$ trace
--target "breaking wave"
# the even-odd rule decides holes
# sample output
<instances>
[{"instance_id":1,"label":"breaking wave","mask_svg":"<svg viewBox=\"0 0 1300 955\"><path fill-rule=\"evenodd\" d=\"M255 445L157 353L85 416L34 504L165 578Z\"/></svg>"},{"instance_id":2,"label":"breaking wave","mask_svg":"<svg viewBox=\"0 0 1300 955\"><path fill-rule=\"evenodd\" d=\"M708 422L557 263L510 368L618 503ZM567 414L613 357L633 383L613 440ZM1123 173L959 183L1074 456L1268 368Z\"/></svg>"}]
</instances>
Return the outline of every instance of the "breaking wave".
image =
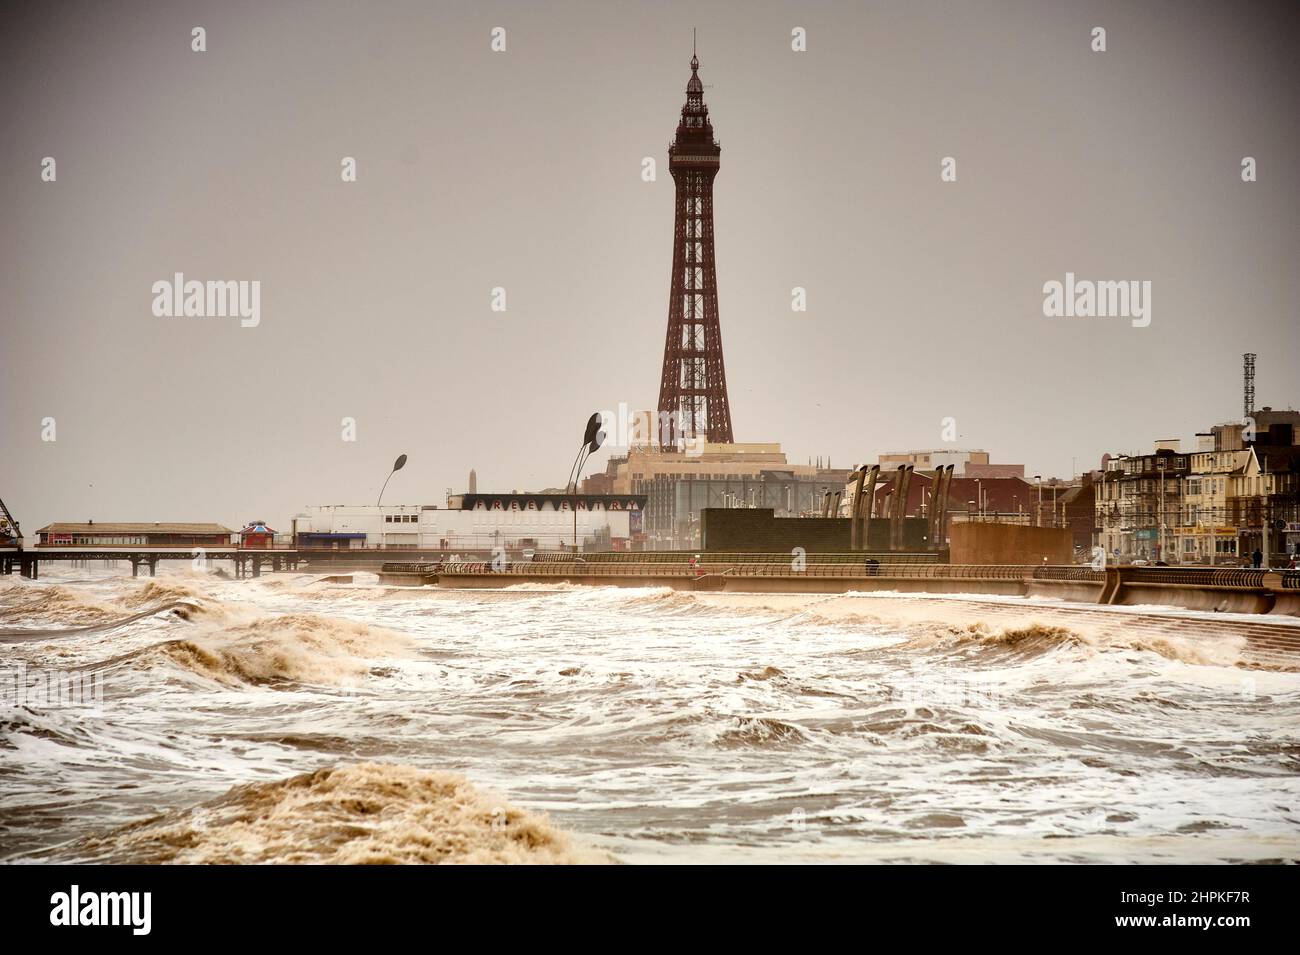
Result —
<instances>
[{"instance_id":1,"label":"breaking wave","mask_svg":"<svg viewBox=\"0 0 1300 955\"><path fill-rule=\"evenodd\" d=\"M760 670L758 669L746 671L741 671L736 678L737 683L749 681L765 682L776 678L785 677L784 671L777 667L769 665Z\"/></svg>"},{"instance_id":2,"label":"breaking wave","mask_svg":"<svg viewBox=\"0 0 1300 955\"><path fill-rule=\"evenodd\" d=\"M69 849L88 861L142 864L178 863L187 864L583 864L611 862L604 853L580 845L544 817L520 809L473 787L463 776L400 765L365 763L320 770L280 781L236 786L223 796L199 806L160 815L79 841Z\"/></svg>"},{"instance_id":3,"label":"breaking wave","mask_svg":"<svg viewBox=\"0 0 1300 955\"><path fill-rule=\"evenodd\" d=\"M92 601L61 586L45 586L4 578L0 586L0 621L11 622L18 619L34 618L50 622L99 623L121 613L119 608Z\"/></svg>"},{"instance_id":4,"label":"breaking wave","mask_svg":"<svg viewBox=\"0 0 1300 955\"><path fill-rule=\"evenodd\" d=\"M147 580L144 586L117 599L117 603L128 608L137 608L152 604L191 602L208 599L208 595L176 581L160 582L153 580Z\"/></svg>"},{"instance_id":5,"label":"breaking wave","mask_svg":"<svg viewBox=\"0 0 1300 955\"><path fill-rule=\"evenodd\" d=\"M279 616L258 618L203 636L171 641L153 648L141 657L151 661L161 657L189 672L226 685L290 682L338 684L354 680L370 672L372 659L403 654L410 642L404 636L347 620L335 620L309 613L292 613Z\"/></svg>"},{"instance_id":6,"label":"breaking wave","mask_svg":"<svg viewBox=\"0 0 1300 955\"><path fill-rule=\"evenodd\" d=\"M1153 653L1170 660L1190 664L1207 666L1256 667L1244 656L1245 640L1226 636L1217 640L1183 637L1173 633L1155 633L1119 627L1063 626L1039 622L1019 622L1002 626L977 621L964 626L940 625L910 629L903 647L916 649L933 648L969 649L1006 652L1023 657L1031 657L1062 649L1078 651L1087 655L1117 651Z\"/></svg>"},{"instance_id":7,"label":"breaking wave","mask_svg":"<svg viewBox=\"0 0 1300 955\"><path fill-rule=\"evenodd\" d=\"M219 603L187 587L150 581L143 587L105 602L91 601L60 586L14 585L0 588L0 622L24 622L23 626L0 629L0 643L39 639L117 627L160 613L169 611L188 621L200 614L223 616Z\"/></svg>"},{"instance_id":8,"label":"breaking wave","mask_svg":"<svg viewBox=\"0 0 1300 955\"><path fill-rule=\"evenodd\" d=\"M777 744L792 744L804 742L808 737L804 730L790 723L773 718L763 717L739 717L734 717L730 725L716 733L714 743L722 747L759 747Z\"/></svg>"}]
</instances>

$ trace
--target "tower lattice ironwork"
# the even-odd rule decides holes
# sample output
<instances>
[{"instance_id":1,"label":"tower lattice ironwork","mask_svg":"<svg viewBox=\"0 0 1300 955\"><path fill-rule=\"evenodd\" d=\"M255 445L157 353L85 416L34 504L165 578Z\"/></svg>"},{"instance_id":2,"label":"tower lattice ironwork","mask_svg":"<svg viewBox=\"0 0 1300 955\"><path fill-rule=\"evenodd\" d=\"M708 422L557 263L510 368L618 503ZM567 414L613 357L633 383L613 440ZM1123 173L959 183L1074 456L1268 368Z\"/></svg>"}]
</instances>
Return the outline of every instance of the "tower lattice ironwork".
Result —
<instances>
[{"instance_id":1,"label":"tower lattice ironwork","mask_svg":"<svg viewBox=\"0 0 1300 955\"><path fill-rule=\"evenodd\" d=\"M713 183L720 164L720 147L714 138L698 72L699 60L693 54L686 98L674 141L669 148L669 168L675 184L674 246L667 333L658 406L661 425L660 445L674 447L684 440L701 439L716 443L734 442L726 383L718 309L714 252Z\"/></svg>"}]
</instances>

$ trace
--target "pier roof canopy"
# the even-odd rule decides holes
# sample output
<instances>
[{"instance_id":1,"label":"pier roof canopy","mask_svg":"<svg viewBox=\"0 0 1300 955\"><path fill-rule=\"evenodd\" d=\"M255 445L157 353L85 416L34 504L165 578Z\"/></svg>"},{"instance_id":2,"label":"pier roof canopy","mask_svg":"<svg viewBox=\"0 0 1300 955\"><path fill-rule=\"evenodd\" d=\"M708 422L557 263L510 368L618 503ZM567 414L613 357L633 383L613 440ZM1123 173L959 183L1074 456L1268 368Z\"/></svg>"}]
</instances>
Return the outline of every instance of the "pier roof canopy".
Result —
<instances>
[{"instance_id":1,"label":"pier roof canopy","mask_svg":"<svg viewBox=\"0 0 1300 955\"><path fill-rule=\"evenodd\" d=\"M82 523L56 522L39 529L36 533L98 535L171 534L193 536L231 534L231 529L215 523L173 523L159 522L115 523L86 522Z\"/></svg>"}]
</instances>

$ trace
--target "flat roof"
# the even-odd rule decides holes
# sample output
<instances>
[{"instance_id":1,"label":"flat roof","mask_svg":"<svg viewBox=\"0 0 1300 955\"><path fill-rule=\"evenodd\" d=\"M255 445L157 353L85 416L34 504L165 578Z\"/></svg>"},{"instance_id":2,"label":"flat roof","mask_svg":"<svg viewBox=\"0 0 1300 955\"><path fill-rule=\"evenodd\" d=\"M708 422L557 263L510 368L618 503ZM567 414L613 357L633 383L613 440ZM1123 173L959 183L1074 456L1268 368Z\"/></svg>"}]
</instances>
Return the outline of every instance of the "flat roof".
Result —
<instances>
[{"instance_id":1,"label":"flat roof","mask_svg":"<svg viewBox=\"0 0 1300 955\"><path fill-rule=\"evenodd\" d=\"M87 522L83 523L55 522L39 529L36 533L102 535L151 534L206 535L224 534L228 535L234 533L231 529L215 523L138 522Z\"/></svg>"}]
</instances>

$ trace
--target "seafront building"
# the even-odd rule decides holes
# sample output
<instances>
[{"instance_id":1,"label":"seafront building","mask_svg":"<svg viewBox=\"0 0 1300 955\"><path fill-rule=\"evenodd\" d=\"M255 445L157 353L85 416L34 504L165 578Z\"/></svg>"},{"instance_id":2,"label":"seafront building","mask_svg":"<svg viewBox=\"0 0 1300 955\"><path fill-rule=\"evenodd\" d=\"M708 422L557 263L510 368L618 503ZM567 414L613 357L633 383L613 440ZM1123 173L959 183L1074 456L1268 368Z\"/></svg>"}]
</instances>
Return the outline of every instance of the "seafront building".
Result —
<instances>
[{"instance_id":1,"label":"seafront building","mask_svg":"<svg viewBox=\"0 0 1300 955\"><path fill-rule=\"evenodd\" d=\"M467 551L501 550L514 554L529 550L564 550L573 547L575 527L580 550L628 550L644 542L644 496L556 493L468 493L450 496L446 505L339 505L310 507L293 519L293 539L299 548L420 550Z\"/></svg>"},{"instance_id":2,"label":"seafront building","mask_svg":"<svg viewBox=\"0 0 1300 955\"><path fill-rule=\"evenodd\" d=\"M954 478L1024 478L1024 464L991 464L989 452L981 449L964 450L960 449L936 449L930 450L899 452L889 452L880 454L877 462L883 471L893 470L901 465L911 466L918 471L933 471L952 464Z\"/></svg>"},{"instance_id":3,"label":"seafront building","mask_svg":"<svg viewBox=\"0 0 1300 955\"><path fill-rule=\"evenodd\" d=\"M714 443L700 440L688 450L664 449L649 443L630 447L625 455L609 458L605 472L587 478L582 489L645 497L645 550L692 549L701 545L700 512L706 508L748 507L773 509L777 517L820 515L826 493L842 488L850 470L832 467L829 460L797 464L790 463L778 443Z\"/></svg>"},{"instance_id":4,"label":"seafront building","mask_svg":"<svg viewBox=\"0 0 1300 955\"><path fill-rule=\"evenodd\" d=\"M1105 463L1096 494L1096 543L1109 557L1121 561L1141 559L1171 563L1240 563L1258 551L1277 563L1295 553L1300 541L1300 450L1296 440L1300 427L1300 413L1265 408L1254 414L1254 434L1242 423L1221 424L1196 436L1194 450L1184 453L1178 440L1157 441L1151 453L1110 457Z\"/></svg>"}]
</instances>

